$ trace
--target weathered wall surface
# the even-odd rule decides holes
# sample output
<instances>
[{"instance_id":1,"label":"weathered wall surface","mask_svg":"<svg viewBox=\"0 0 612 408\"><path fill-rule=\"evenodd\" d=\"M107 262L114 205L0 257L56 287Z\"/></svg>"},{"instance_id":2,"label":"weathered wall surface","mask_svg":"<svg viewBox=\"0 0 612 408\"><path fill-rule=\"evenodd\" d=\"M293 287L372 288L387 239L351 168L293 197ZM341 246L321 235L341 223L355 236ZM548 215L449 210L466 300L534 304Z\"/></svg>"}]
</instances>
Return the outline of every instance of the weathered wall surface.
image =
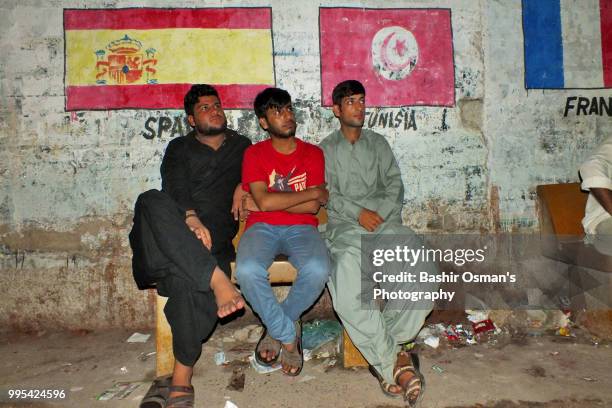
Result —
<instances>
[{"instance_id":1,"label":"weathered wall surface","mask_svg":"<svg viewBox=\"0 0 612 408\"><path fill-rule=\"evenodd\" d=\"M173 110L64 111L64 44L62 24L62 8L272 6L273 19L274 62L277 85L291 92L297 109L298 135L316 144L337 125L330 109L321 108L318 21L319 6L451 8L452 14L456 107L412 107L369 109L365 125L387 136L400 165L406 189L404 223L422 231L468 232L537 229L534 195L536 184L578 180L577 168L588 152L612 130L611 118L605 114L578 115L575 109L564 116L567 96L611 97L610 90L572 91L525 91L520 0L509 1L344 1L340 2L268 1L43 1L8 1L0 5L0 294L0 323L2 327L34 330L43 327L94 328L152 326L153 294L138 291L131 278L129 245L127 241L133 204L139 192L160 187L159 167L165 146L174 137L187 132L182 112ZM227 111L229 125L256 141L264 137L251 111ZM188 48L177 51L177 57L189 52Z\"/></svg>"}]
</instances>

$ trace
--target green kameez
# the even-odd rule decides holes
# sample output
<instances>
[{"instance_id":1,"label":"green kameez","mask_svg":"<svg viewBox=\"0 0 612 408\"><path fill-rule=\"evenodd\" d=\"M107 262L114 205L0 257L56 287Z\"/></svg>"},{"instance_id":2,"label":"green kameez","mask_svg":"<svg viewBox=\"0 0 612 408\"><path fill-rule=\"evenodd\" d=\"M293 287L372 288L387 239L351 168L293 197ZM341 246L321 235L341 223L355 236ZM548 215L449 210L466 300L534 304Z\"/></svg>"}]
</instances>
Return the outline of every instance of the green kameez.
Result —
<instances>
[{"instance_id":1,"label":"green kameez","mask_svg":"<svg viewBox=\"0 0 612 408\"><path fill-rule=\"evenodd\" d=\"M433 303L428 307L408 301L394 302L392 306L388 303L382 307L361 304L361 234L371 234L358 223L359 214L363 208L375 211L385 220L373 234L402 234L402 244L407 243L417 248L423 244L411 229L402 224L401 214L404 191L399 167L388 143L382 135L363 128L360 138L353 144L347 141L338 129L321 142L320 147L324 150L327 187L330 193L327 207L329 220L324 234L330 250L332 269L328 285L335 309L351 339L370 364L390 383L394 383L392 372L400 345L413 340L423 326L426 317L433 307ZM436 290L437 285L416 283L393 283L388 290L427 291ZM428 270L430 274L438 272L435 265L417 264L412 267L402 264L403 271Z\"/></svg>"}]
</instances>

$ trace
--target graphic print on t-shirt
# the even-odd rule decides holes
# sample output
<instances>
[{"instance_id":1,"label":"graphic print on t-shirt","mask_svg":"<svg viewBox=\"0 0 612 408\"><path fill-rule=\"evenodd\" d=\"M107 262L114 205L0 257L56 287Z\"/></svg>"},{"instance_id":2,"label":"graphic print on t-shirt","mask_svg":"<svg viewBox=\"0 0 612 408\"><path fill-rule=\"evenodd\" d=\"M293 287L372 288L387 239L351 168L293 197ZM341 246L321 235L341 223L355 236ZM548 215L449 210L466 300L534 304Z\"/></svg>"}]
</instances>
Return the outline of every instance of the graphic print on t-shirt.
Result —
<instances>
[{"instance_id":1,"label":"graphic print on t-shirt","mask_svg":"<svg viewBox=\"0 0 612 408\"><path fill-rule=\"evenodd\" d=\"M307 177L305 172L297 176L292 176L296 169L295 165L292 170L285 176L279 173L278 174L274 168L269 175L269 181L268 188L273 191L281 192L302 191L306 189L306 183Z\"/></svg>"}]
</instances>

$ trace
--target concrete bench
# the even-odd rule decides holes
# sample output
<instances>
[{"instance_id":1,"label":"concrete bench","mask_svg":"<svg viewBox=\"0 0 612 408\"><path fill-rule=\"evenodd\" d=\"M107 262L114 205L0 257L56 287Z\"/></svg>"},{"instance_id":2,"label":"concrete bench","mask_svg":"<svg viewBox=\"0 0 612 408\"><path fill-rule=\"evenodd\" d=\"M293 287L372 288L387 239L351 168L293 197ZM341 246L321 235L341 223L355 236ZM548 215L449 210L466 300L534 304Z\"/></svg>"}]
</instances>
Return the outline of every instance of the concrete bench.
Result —
<instances>
[{"instance_id":1,"label":"concrete bench","mask_svg":"<svg viewBox=\"0 0 612 408\"><path fill-rule=\"evenodd\" d=\"M163 376L173 373L174 359L172 348L172 336L170 327L166 319L163 311L167 298L157 295L156 308L156 376ZM286 256L278 256L269 269L269 279L272 284L283 284L288 285L293 283L297 275L297 271L289 262ZM360 353L353 344L344 330L343 335L342 347L343 363L345 367L367 366L367 363ZM317 215L320 225L327 224L327 215L326 211L323 207ZM239 231L233 241L236 248L244 231L245 223L241 222L239 227ZM235 276L235 262L231 262L231 267L232 270L231 277L232 282L236 283Z\"/></svg>"}]
</instances>

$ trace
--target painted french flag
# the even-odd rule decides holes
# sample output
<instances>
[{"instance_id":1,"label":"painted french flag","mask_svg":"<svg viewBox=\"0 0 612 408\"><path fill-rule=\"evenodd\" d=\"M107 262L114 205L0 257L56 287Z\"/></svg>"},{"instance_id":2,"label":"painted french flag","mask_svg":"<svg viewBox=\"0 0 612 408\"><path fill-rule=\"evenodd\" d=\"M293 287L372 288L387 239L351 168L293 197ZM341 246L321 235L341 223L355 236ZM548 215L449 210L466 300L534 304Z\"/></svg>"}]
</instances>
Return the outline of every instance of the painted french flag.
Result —
<instances>
[{"instance_id":1,"label":"painted french flag","mask_svg":"<svg viewBox=\"0 0 612 408\"><path fill-rule=\"evenodd\" d=\"M530 89L589 89L612 88L612 0L522 0L525 61L525 88Z\"/></svg>"}]
</instances>

